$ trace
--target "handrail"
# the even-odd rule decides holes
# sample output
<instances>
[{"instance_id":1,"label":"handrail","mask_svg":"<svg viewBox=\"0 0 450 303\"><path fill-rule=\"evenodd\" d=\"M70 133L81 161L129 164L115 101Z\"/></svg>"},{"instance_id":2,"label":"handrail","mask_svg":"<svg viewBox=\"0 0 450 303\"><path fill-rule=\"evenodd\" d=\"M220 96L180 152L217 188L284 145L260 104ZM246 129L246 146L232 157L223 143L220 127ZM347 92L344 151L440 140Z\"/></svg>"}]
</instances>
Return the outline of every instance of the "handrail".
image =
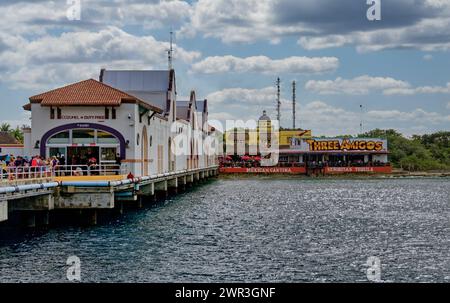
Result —
<instances>
[{"instance_id":1,"label":"handrail","mask_svg":"<svg viewBox=\"0 0 450 303\"><path fill-rule=\"evenodd\" d=\"M97 175L117 175L126 174L127 170L126 166L115 164L99 164L95 165L67 165L45 166L23 166L2 168L0 172L0 181L8 180L10 181L24 179L35 179L52 178L58 176L81 176L88 175L86 176Z\"/></svg>"},{"instance_id":2,"label":"handrail","mask_svg":"<svg viewBox=\"0 0 450 303\"><path fill-rule=\"evenodd\" d=\"M33 184L29 184L13 186L0 187L0 194L4 194L22 191L41 189L52 188L60 186L68 186L91 187L107 187L125 185L136 183L139 183L143 181L153 180L158 178L162 178L190 173L194 173L211 169L215 169L219 168L218 164L210 167L182 170L168 173L146 176L138 177L131 179L127 179L116 181L71 181L53 182L49 182Z\"/></svg>"},{"instance_id":3,"label":"handrail","mask_svg":"<svg viewBox=\"0 0 450 303\"><path fill-rule=\"evenodd\" d=\"M188 170L184 170L168 173L139 177L131 179L127 179L116 181L62 181L60 186L68 186L91 187L108 187L115 186L126 185L134 183L140 183L140 182L154 179L159 178L164 178L170 176L186 173L194 173L198 171L212 169L220 167L216 165L213 166Z\"/></svg>"}]
</instances>

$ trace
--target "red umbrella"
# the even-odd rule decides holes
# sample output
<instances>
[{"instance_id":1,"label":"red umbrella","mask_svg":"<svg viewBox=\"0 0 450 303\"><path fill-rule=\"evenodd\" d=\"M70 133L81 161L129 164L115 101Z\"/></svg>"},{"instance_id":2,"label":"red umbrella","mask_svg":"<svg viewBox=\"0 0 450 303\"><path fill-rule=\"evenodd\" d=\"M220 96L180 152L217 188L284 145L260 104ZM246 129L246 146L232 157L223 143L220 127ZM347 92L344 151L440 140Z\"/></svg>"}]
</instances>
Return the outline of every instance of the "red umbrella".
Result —
<instances>
[{"instance_id":1,"label":"red umbrella","mask_svg":"<svg viewBox=\"0 0 450 303\"><path fill-rule=\"evenodd\" d=\"M250 160L252 158L248 156L243 156L242 155L241 160L246 161Z\"/></svg>"},{"instance_id":2,"label":"red umbrella","mask_svg":"<svg viewBox=\"0 0 450 303\"><path fill-rule=\"evenodd\" d=\"M228 161L231 161L232 159L232 157L230 156L226 156L226 158L224 158Z\"/></svg>"},{"instance_id":3,"label":"red umbrella","mask_svg":"<svg viewBox=\"0 0 450 303\"><path fill-rule=\"evenodd\" d=\"M261 161L261 157L257 156L256 156L252 158L254 159L253 160L257 161Z\"/></svg>"}]
</instances>

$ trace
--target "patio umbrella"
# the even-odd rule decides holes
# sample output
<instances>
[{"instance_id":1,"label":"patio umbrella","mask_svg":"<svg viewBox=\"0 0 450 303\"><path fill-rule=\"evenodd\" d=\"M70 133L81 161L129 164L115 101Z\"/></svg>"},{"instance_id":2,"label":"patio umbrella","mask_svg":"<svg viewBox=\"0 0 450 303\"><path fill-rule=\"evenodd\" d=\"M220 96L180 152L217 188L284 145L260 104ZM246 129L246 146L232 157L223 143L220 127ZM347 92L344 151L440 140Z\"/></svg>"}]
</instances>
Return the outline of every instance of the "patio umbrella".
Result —
<instances>
[{"instance_id":1,"label":"patio umbrella","mask_svg":"<svg viewBox=\"0 0 450 303\"><path fill-rule=\"evenodd\" d=\"M252 158L248 156L243 156L242 155L241 160L246 161L250 160Z\"/></svg>"}]
</instances>

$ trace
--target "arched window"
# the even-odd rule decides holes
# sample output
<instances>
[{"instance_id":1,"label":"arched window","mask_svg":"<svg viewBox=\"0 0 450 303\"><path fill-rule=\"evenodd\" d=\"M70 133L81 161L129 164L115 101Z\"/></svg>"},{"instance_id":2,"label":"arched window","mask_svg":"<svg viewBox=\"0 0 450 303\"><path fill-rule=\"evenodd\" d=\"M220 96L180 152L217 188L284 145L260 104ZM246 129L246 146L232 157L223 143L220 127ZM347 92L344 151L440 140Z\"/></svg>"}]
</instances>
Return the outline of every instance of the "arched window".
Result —
<instances>
[{"instance_id":1,"label":"arched window","mask_svg":"<svg viewBox=\"0 0 450 303\"><path fill-rule=\"evenodd\" d=\"M63 131L55 134L48 138L46 143L52 145L59 145L82 144L103 144L116 145L120 144L119 139L111 133L105 131L93 129L73 129L71 130Z\"/></svg>"},{"instance_id":2,"label":"arched window","mask_svg":"<svg viewBox=\"0 0 450 303\"><path fill-rule=\"evenodd\" d=\"M70 144L70 135L69 131L63 131L65 132L61 132L54 135L50 138L48 140L48 144Z\"/></svg>"}]
</instances>

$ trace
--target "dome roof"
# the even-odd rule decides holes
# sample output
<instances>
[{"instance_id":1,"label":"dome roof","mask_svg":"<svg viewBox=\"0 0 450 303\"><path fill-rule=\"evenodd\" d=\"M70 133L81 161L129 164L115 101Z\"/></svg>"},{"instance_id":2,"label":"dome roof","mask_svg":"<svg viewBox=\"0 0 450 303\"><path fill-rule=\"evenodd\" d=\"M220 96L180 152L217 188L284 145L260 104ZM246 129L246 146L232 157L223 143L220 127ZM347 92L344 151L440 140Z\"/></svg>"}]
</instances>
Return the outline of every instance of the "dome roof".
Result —
<instances>
[{"instance_id":1,"label":"dome roof","mask_svg":"<svg viewBox=\"0 0 450 303\"><path fill-rule=\"evenodd\" d=\"M266 115L266 111L264 109L263 114L259 119L259 121L271 121L270 117Z\"/></svg>"}]
</instances>

